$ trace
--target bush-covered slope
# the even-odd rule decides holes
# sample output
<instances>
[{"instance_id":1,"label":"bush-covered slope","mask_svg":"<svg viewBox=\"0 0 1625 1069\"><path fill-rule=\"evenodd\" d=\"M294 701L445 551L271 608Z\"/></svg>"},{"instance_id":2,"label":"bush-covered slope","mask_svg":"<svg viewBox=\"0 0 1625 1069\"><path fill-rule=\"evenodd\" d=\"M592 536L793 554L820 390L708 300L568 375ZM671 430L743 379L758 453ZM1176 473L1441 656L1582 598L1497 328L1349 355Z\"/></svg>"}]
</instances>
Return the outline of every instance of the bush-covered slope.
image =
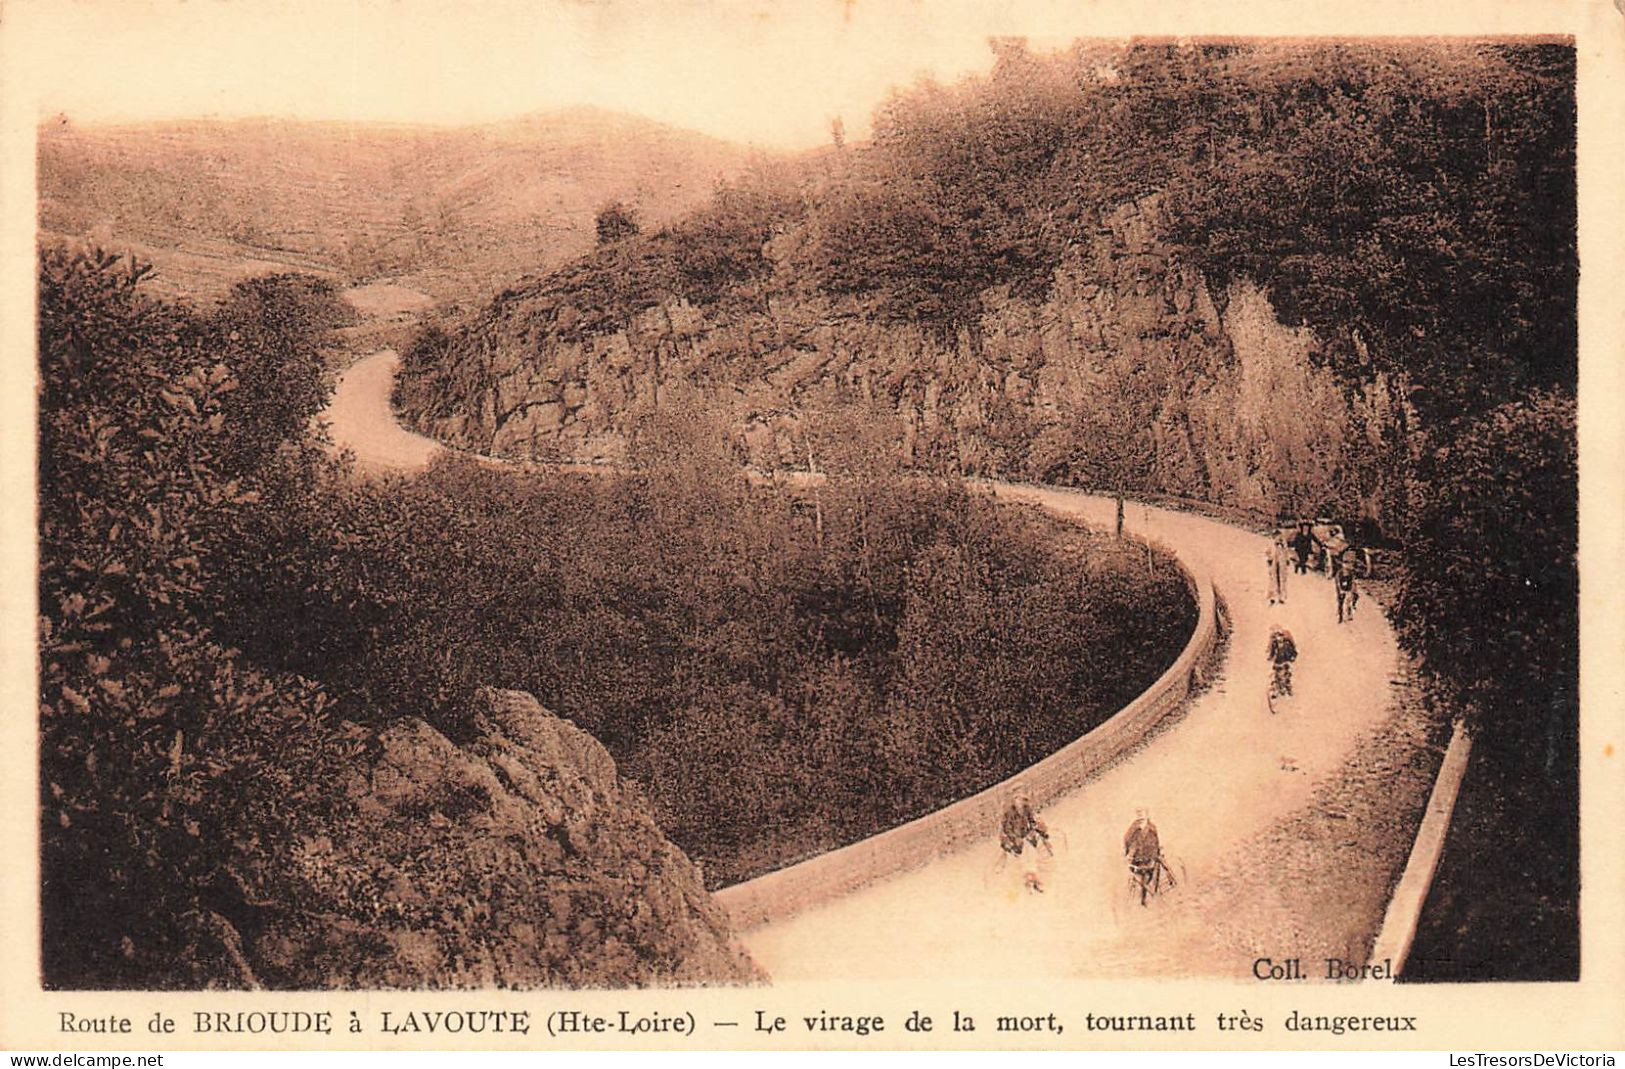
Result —
<instances>
[{"instance_id":1,"label":"bush-covered slope","mask_svg":"<svg viewBox=\"0 0 1625 1069\"><path fill-rule=\"evenodd\" d=\"M468 448L508 455L623 459L652 412L699 398L726 418L747 459L762 468L829 464L829 419L864 430L877 449L908 466L1197 496L1256 509L1375 511L1396 492L1391 470L1377 461L1404 414L1386 375L1350 392L1312 361L1314 337L1282 327L1258 287L1240 281L1217 291L1158 234L1169 224L1163 198L1149 197L1117 207L1085 241L1068 251L1046 294L1027 298L1003 288L983 294L975 327L944 333L931 323L887 322L856 296L744 294L705 305L648 281L621 313L593 287L578 291L579 279L603 262L661 264L658 244L625 243L502 299L457 329L430 328L408 352L398 398L420 429ZM775 238L762 271L784 269ZM578 299L598 309L592 322L573 311ZM755 287L784 280L764 272ZM643 278L628 267L617 279Z\"/></svg>"},{"instance_id":2,"label":"bush-covered slope","mask_svg":"<svg viewBox=\"0 0 1625 1069\"><path fill-rule=\"evenodd\" d=\"M750 978L693 867L654 827L646 804L618 783L613 763L597 743L518 696L489 703L463 692L458 745L428 727L409 703L370 707L243 650L228 637L258 613L281 619L271 591L244 584L237 566L250 534L290 508L314 509L338 484L305 432L323 399L319 343L345 312L325 282L285 276L247 282L206 316L144 296L140 269L114 258L45 252L40 265L40 810L44 983L54 988L173 988L245 986L629 984ZM299 642L319 620L303 620L280 641Z\"/></svg>"},{"instance_id":3,"label":"bush-covered slope","mask_svg":"<svg viewBox=\"0 0 1625 1069\"><path fill-rule=\"evenodd\" d=\"M614 455L634 433L637 413L692 388L725 405L764 463L803 454L801 414L856 403L894 433L905 456L933 464L1176 492L1293 511L1329 506L1371 514L1401 510L1403 438L1526 388L1572 385L1574 250L1572 50L1560 45L1368 43L1085 46L1044 58L1006 42L989 78L899 94L879 113L872 145L830 152L724 192L703 212L648 236L612 242L558 273L507 291L481 313L431 329L408 356L400 400L422 429L464 444L522 454ZM1267 300L1262 328L1228 315L1232 296ZM1292 379L1279 392L1244 381L1282 374ZM1313 328L1300 337L1274 321Z\"/></svg>"}]
</instances>

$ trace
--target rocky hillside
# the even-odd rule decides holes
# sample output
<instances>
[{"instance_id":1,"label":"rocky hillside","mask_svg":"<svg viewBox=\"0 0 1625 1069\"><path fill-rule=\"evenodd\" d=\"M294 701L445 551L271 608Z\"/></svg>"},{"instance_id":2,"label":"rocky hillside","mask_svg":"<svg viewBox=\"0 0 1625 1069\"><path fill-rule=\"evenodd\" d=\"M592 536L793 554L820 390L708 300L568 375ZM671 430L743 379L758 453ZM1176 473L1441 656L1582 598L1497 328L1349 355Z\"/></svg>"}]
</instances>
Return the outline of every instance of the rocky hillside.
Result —
<instances>
[{"instance_id":1,"label":"rocky hillside","mask_svg":"<svg viewBox=\"0 0 1625 1069\"><path fill-rule=\"evenodd\" d=\"M1006 287L982 291L978 319L948 335L927 325L885 322L852 301L802 293L771 294L755 307L703 305L668 294L601 334L573 331L570 299L540 283L510 291L451 338L428 336L410 361L401 399L419 430L467 448L510 456L618 460L649 410L700 393L727 413L751 461L763 467L805 465L808 416L841 407L883 424L901 461L975 472L1086 482L1113 466L1104 450L1145 458L1132 480L1166 490L1251 507L1317 508L1346 479L1360 495L1380 492L1373 480L1359 480L1396 418L1381 380L1348 397L1311 359L1313 336L1281 326L1262 291L1242 281L1217 291L1163 237L1166 221L1161 199L1153 194L1121 204L1083 241L1068 250L1041 298L1019 296ZM768 242L762 256L787 273L791 253L784 238Z\"/></svg>"},{"instance_id":2,"label":"rocky hillside","mask_svg":"<svg viewBox=\"0 0 1625 1069\"><path fill-rule=\"evenodd\" d=\"M1573 380L1572 50L1551 42L1085 42L1045 55L1001 39L988 76L897 93L875 113L873 140L798 161L796 175L756 176L658 234L601 248L545 278L512 287L479 314L445 323L408 354L401 404L423 428L459 443L517 453L612 456L634 434L638 409L680 404L690 391L725 409L759 463L819 453L801 417L838 410L881 428L904 460L938 469L992 472L1298 512L1327 509L1400 523L1410 510L1398 484L1433 429L1529 390L1562 388Z\"/></svg>"},{"instance_id":3,"label":"rocky hillside","mask_svg":"<svg viewBox=\"0 0 1625 1069\"><path fill-rule=\"evenodd\" d=\"M613 760L593 737L553 716L522 692L488 692L470 740L458 745L419 719L396 722L377 736L374 759L340 786L350 802L324 825L312 827L293 851L292 865L237 870L240 907L232 917L210 912L197 918L194 968L199 984L285 988L392 988L601 986L750 981L758 976L748 959L731 945L725 915L704 890L700 871L656 828L645 802L620 782Z\"/></svg>"}]
</instances>

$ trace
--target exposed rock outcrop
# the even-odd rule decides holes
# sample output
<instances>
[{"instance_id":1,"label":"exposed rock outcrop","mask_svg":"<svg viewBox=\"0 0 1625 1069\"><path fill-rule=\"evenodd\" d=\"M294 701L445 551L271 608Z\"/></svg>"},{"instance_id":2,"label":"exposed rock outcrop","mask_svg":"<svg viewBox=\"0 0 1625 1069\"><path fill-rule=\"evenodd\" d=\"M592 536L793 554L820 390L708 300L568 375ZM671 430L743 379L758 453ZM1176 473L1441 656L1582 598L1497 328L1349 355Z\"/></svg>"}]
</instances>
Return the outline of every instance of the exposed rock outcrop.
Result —
<instances>
[{"instance_id":1,"label":"exposed rock outcrop","mask_svg":"<svg viewBox=\"0 0 1625 1069\"><path fill-rule=\"evenodd\" d=\"M621 460L639 417L663 400L703 393L707 411L725 415L752 461L765 468L804 464L808 457L797 437L807 413L852 404L890 424L896 451L903 462L934 462L971 473L1088 482L1090 472L1075 471L1081 440L1141 433L1133 449L1152 458L1147 482L1168 491L1254 508L1310 508L1334 494L1356 499L1380 493L1361 447L1389 432L1382 384L1349 401L1311 359L1314 337L1280 325L1259 288L1240 280L1219 293L1160 236L1166 227L1161 199L1154 194L1119 206L1062 259L1042 299L1018 296L1002 288L982 292L980 320L949 337L923 326L876 321L856 301L811 295L780 270L759 303L699 307L672 297L631 317L620 330L582 335L570 328L569 293L516 291L458 329L433 368L407 366L406 416L423 432L474 451L543 459Z\"/></svg>"},{"instance_id":2,"label":"exposed rock outcrop","mask_svg":"<svg viewBox=\"0 0 1625 1069\"><path fill-rule=\"evenodd\" d=\"M751 981L758 972L730 940L724 912L710 900L697 867L659 832L644 801L619 780L612 758L593 737L548 713L526 693L490 692L470 740L458 745L419 719L398 722L379 734L376 756L341 786L350 803L291 847L292 872L250 874L247 885L268 877L283 890L252 910L251 931L240 931L213 917L224 964L231 958L233 986L256 981L270 987L455 987L620 986Z\"/></svg>"}]
</instances>

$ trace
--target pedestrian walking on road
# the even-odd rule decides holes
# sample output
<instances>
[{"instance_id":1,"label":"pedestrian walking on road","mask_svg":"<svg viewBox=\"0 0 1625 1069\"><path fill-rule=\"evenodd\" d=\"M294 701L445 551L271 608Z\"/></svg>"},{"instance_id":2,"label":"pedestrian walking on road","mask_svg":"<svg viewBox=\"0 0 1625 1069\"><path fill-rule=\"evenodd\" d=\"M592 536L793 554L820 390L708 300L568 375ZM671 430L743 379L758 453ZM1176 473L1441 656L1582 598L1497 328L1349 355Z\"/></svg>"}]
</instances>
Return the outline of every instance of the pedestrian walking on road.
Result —
<instances>
[{"instance_id":1,"label":"pedestrian walking on road","mask_svg":"<svg viewBox=\"0 0 1625 1069\"><path fill-rule=\"evenodd\" d=\"M1296 533L1290 542L1290 546L1296 557L1296 573L1306 575L1309 559L1315 545L1315 539L1310 530L1310 525L1306 522L1301 522Z\"/></svg>"},{"instance_id":2,"label":"pedestrian walking on road","mask_svg":"<svg viewBox=\"0 0 1625 1069\"><path fill-rule=\"evenodd\" d=\"M1327 561L1327 572L1329 579L1335 584L1340 573L1352 558L1353 552L1349 542L1338 533L1325 542L1325 550Z\"/></svg>"},{"instance_id":3,"label":"pedestrian walking on road","mask_svg":"<svg viewBox=\"0 0 1625 1069\"><path fill-rule=\"evenodd\" d=\"M1265 550L1270 605L1286 602L1285 592L1289 553L1283 538L1279 531Z\"/></svg>"}]
</instances>

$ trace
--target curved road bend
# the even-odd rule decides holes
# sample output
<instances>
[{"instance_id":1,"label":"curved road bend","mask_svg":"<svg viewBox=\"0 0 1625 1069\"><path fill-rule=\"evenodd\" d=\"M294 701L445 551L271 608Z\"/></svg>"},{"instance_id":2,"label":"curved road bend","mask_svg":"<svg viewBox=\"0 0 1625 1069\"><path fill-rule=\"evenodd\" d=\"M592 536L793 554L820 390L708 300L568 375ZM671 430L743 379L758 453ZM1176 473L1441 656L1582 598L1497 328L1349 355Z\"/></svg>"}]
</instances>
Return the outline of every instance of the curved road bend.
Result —
<instances>
[{"instance_id":1,"label":"curved road bend","mask_svg":"<svg viewBox=\"0 0 1625 1069\"><path fill-rule=\"evenodd\" d=\"M1148 808L1168 854L1185 862L1188 890L1198 889L1255 836L1307 804L1317 784L1338 769L1362 735L1384 719L1397 646L1382 612L1368 604L1349 625L1337 625L1331 584L1316 575L1290 576L1286 606L1267 605L1263 538L1202 516L1130 504L1127 526L1208 567L1234 627L1218 681L1145 747L1042 812L1061 848L1049 866L1044 895L1023 892L1015 865L1001 865L994 828L986 841L792 917L741 933L751 954L776 980L1077 977L1137 974L1250 976L1251 961L1215 939L1196 895L1180 892L1143 910L1125 904L1121 836L1138 806ZM387 349L357 363L341 377L328 414L335 446L351 449L370 470L418 471L442 447L397 425L390 407L390 386L399 359ZM1292 707L1273 717L1265 706L1267 633L1275 620L1290 628L1300 648ZM1032 502L1106 530L1112 522L1113 502L1063 490L1000 485L999 497ZM1292 932L1246 932L1253 944L1291 946ZM1279 914L1263 909L1226 920L1240 926Z\"/></svg>"},{"instance_id":2,"label":"curved road bend","mask_svg":"<svg viewBox=\"0 0 1625 1069\"><path fill-rule=\"evenodd\" d=\"M328 407L323 416L335 448L352 452L360 469L369 473L397 472L409 473L423 470L444 447L436 441L409 431L398 423L391 405L393 382L401 360L392 349L383 349L358 361L340 375Z\"/></svg>"}]
</instances>

